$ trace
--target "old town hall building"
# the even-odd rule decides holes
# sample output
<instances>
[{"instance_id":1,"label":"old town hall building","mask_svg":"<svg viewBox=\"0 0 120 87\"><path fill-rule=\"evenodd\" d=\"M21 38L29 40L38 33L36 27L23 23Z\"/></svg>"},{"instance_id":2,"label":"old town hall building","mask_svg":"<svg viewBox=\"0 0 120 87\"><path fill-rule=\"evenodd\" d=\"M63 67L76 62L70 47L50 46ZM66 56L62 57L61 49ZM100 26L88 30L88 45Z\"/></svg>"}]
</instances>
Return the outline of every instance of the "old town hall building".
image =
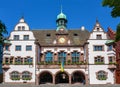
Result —
<instances>
[{"instance_id":1,"label":"old town hall building","mask_svg":"<svg viewBox=\"0 0 120 87\"><path fill-rule=\"evenodd\" d=\"M3 68L4 77L3 79L4 83L17 83L36 84L36 85L48 83L56 84L63 83L73 84L77 83L82 84L115 84L115 67L116 69L115 62L115 53L113 50L113 46L109 43L114 40L111 40L108 35L101 26L97 19L92 31L90 31L86 30L84 26L79 29L68 29L67 26L67 21L68 21L66 16L62 11L57 17L57 18L56 22L57 26L55 30L34 29L30 30L29 26L25 21L23 17L21 18L14 28L14 29L10 34L9 39L5 40L3 56L3 64L2 68Z\"/></svg>"}]
</instances>

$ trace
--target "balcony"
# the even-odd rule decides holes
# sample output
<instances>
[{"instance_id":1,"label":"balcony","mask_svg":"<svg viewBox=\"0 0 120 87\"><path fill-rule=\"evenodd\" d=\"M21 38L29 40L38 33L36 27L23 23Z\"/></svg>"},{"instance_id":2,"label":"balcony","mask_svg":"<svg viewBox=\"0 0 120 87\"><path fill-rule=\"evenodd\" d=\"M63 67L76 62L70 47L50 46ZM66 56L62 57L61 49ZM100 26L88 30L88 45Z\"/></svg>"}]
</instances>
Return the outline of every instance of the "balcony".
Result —
<instances>
[{"instance_id":1,"label":"balcony","mask_svg":"<svg viewBox=\"0 0 120 87\"><path fill-rule=\"evenodd\" d=\"M2 69L6 70L7 69L11 68L10 67L9 65L4 64L3 66L2 64Z\"/></svg>"},{"instance_id":2,"label":"balcony","mask_svg":"<svg viewBox=\"0 0 120 87\"><path fill-rule=\"evenodd\" d=\"M38 68L42 69L46 68L53 69L54 68L55 69L59 69L61 67L61 63L59 62L50 62L48 63L44 62L40 62L39 64L38 62L37 68L40 69ZM86 69L87 67L87 63L82 63L84 62L80 63L82 62L79 62L75 63L65 63L64 66L65 69L69 68L72 69L79 69L77 68L82 69Z\"/></svg>"},{"instance_id":3,"label":"balcony","mask_svg":"<svg viewBox=\"0 0 120 87\"><path fill-rule=\"evenodd\" d=\"M116 65L114 64L110 64L109 66L108 64L108 69L112 70L116 69Z\"/></svg>"}]
</instances>

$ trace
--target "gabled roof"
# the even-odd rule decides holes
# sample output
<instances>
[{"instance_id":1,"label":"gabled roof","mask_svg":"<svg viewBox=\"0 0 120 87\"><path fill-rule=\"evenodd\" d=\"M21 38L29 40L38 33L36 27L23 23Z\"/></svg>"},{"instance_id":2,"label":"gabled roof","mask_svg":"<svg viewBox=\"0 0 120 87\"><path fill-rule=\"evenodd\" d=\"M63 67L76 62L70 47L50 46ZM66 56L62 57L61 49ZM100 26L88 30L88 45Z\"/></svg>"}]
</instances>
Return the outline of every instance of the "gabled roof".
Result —
<instances>
[{"instance_id":1,"label":"gabled roof","mask_svg":"<svg viewBox=\"0 0 120 87\"><path fill-rule=\"evenodd\" d=\"M57 46L57 44L53 44L53 43L56 39L56 30L32 30L33 33L35 37L38 41L41 46ZM69 46L82 45L84 45L89 36L90 33L86 30L82 30L78 29L76 30L68 30L68 36L71 43Z\"/></svg>"}]
</instances>

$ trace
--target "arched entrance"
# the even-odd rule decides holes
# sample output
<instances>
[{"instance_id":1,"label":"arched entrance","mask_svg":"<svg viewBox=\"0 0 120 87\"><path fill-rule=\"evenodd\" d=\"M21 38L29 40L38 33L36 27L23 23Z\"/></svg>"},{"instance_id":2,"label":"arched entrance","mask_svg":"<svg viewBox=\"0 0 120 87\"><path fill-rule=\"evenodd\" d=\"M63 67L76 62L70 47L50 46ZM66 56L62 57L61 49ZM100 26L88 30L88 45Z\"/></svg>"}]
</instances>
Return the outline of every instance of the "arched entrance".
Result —
<instances>
[{"instance_id":1,"label":"arched entrance","mask_svg":"<svg viewBox=\"0 0 120 87\"><path fill-rule=\"evenodd\" d=\"M65 72L58 72L55 77L55 82L56 84L63 83L69 83L69 77L67 73Z\"/></svg>"},{"instance_id":2,"label":"arched entrance","mask_svg":"<svg viewBox=\"0 0 120 87\"><path fill-rule=\"evenodd\" d=\"M85 76L83 72L79 71L75 71L75 73L74 71L71 77L71 80L73 84L76 83L81 83L85 84Z\"/></svg>"},{"instance_id":3,"label":"arched entrance","mask_svg":"<svg viewBox=\"0 0 120 87\"><path fill-rule=\"evenodd\" d=\"M39 84L41 84L52 83L53 82L53 78L50 72L46 71L44 72L42 72L39 77Z\"/></svg>"}]
</instances>

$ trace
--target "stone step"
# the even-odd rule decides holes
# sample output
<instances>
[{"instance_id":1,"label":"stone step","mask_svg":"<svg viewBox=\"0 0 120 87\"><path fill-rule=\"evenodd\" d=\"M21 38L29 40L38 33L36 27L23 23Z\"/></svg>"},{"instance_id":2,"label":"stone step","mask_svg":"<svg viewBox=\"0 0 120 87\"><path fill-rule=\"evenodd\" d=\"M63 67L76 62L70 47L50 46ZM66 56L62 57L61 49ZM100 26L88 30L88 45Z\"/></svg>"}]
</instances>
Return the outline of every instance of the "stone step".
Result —
<instances>
[{"instance_id":1,"label":"stone step","mask_svg":"<svg viewBox=\"0 0 120 87\"><path fill-rule=\"evenodd\" d=\"M69 85L71 84L55 84L57 85L51 84L47 84L37 85L23 84L0 84L0 87L120 87L120 85L114 84L116 85L87 85L75 84Z\"/></svg>"}]
</instances>

